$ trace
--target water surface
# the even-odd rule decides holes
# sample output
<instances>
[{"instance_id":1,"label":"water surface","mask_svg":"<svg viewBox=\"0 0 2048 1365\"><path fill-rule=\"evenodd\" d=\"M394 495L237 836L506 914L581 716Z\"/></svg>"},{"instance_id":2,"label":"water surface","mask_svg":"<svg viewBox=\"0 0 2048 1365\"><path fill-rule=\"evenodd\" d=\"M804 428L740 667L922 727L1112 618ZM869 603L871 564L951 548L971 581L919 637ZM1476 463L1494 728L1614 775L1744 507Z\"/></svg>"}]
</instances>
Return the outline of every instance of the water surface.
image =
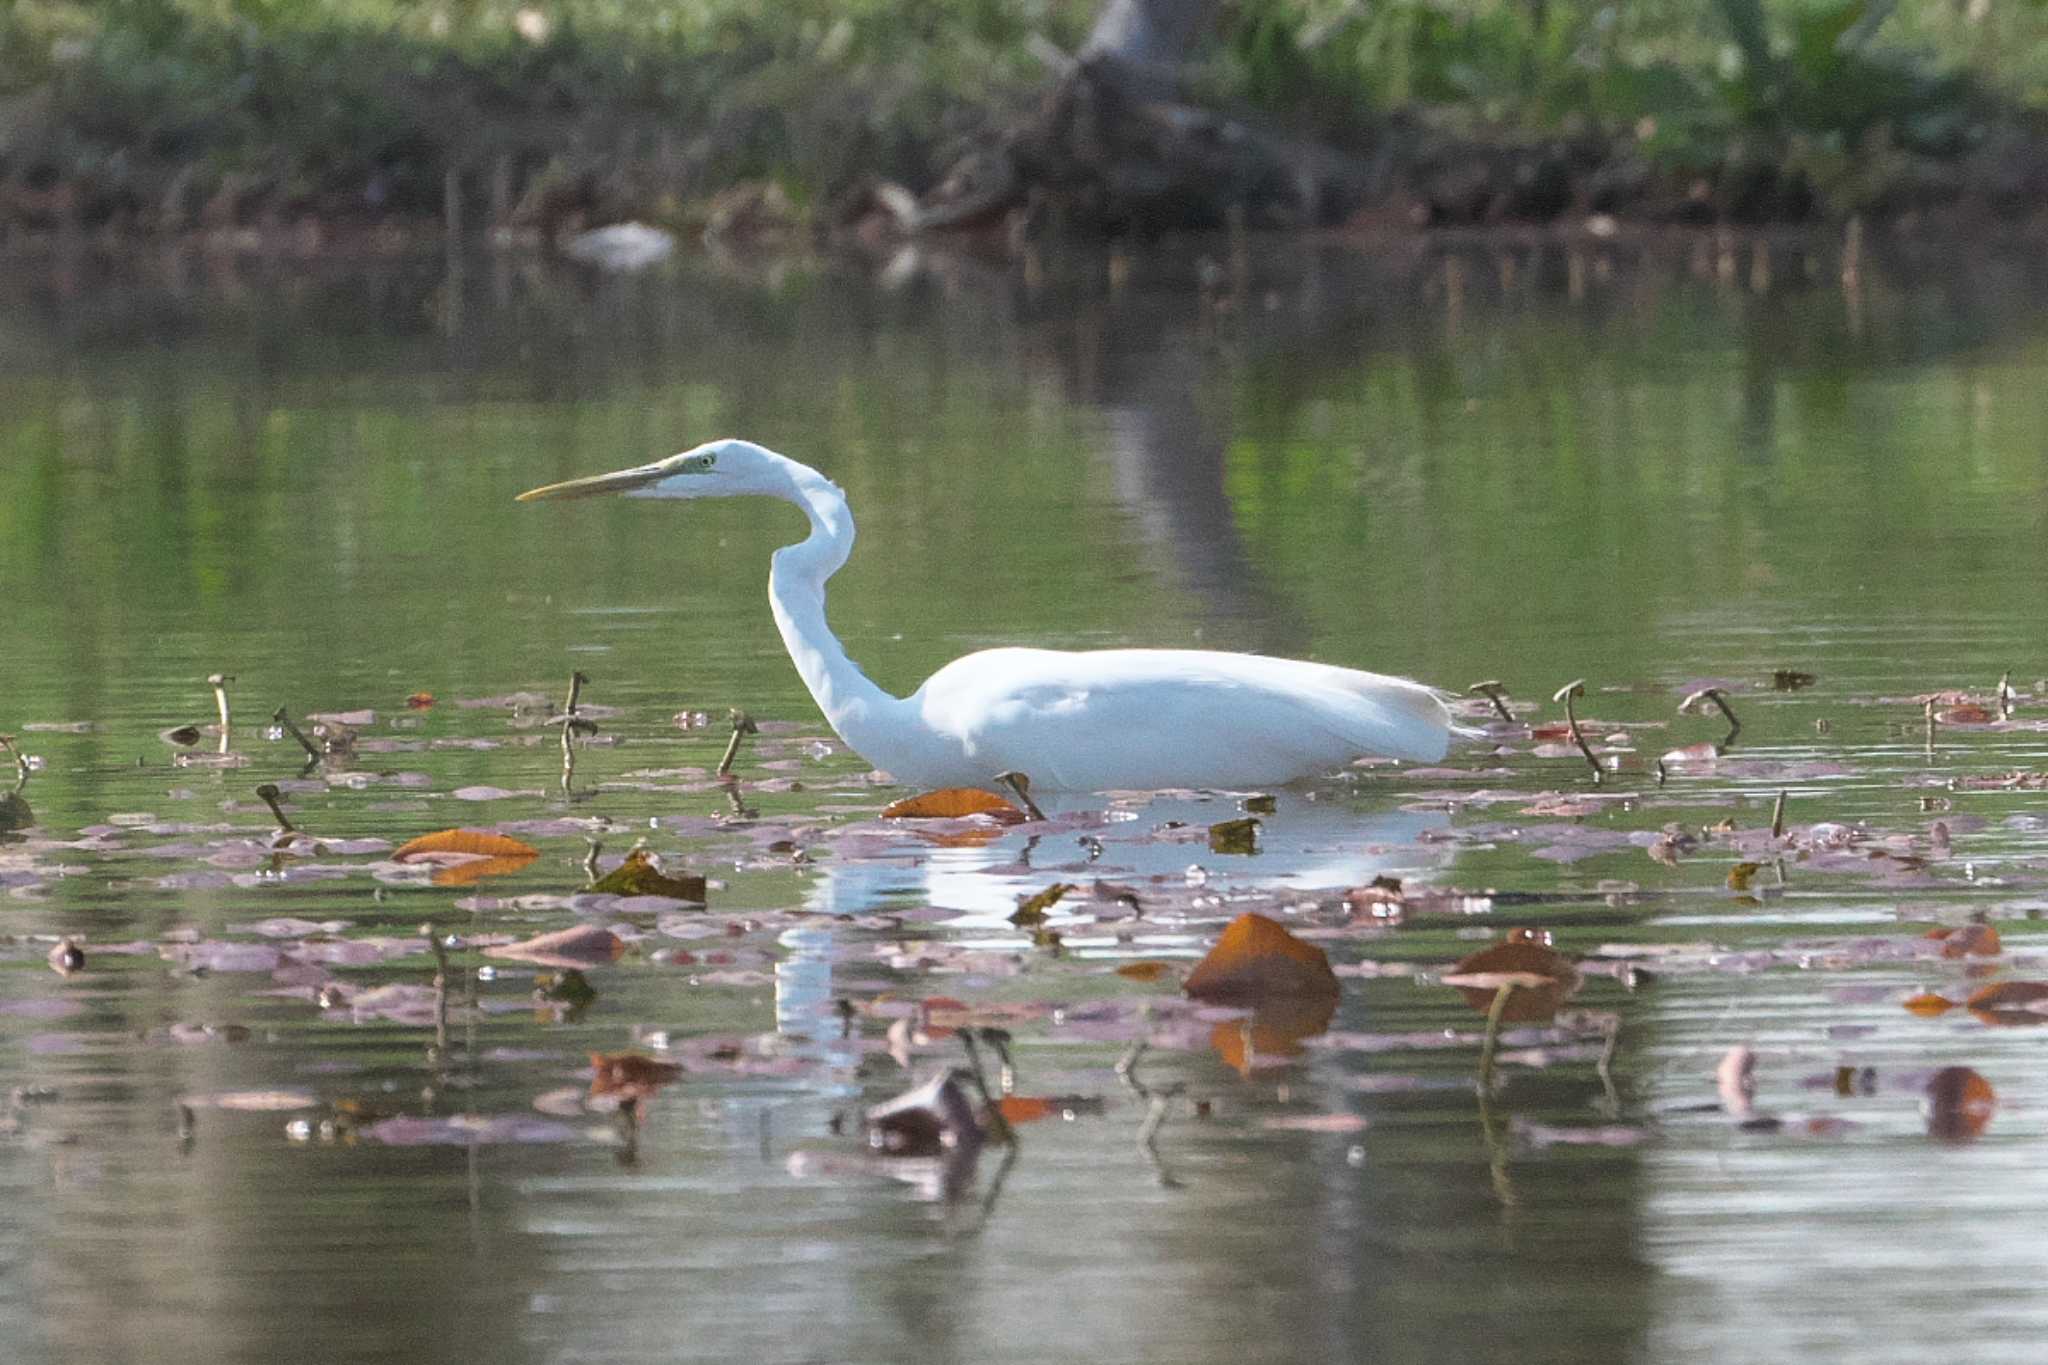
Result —
<instances>
[{"instance_id":1,"label":"water surface","mask_svg":"<svg viewBox=\"0 0 2048 1365\"><path fill-rule=\"evenodd\" d=\"M0 721L38 761L0 863L10 920L0 1042L13 1107L0 1148L0 1328L21 1360L1592 1360L2029 1358L2047 1322L2039 1033L1899 1008L1916 989L1968 994L1965 964L1910 954L1926 926L1987 915L2005 937L1995 972L2039 978L2044 823L2039 794L1954 785L2041 766L2048 365L2031 262L1898 253L1852 294L1780 243L1768 288L1684 251L1581 256L1554 244L1381 256L1335 247L1199 259L1203 248L1014 270L940 259L895 269L679 266L672 274L609 280L507 260L294 264L195 260L16 274L0 338ZM850 652L894 691L987 643L1203 645L1313 656L1458 686L1496 676L1530 707L1578 676L1621 801L1555 814L1541 794L1592 792L1583 763L1517 731L1454 752L1451 774L1371 767L1281 798L1257 858L1219 856L1167 829L1237 814L1232 798L1124 803L1114 819L951 849L877 831L885 789L825 731L781 651L762 594L767 555L801 524L772 504L512 503L522 487L646 460L717 434L745 434L823 468L849 492L862 537L830 600ZM534 973L457 947L449 1033L281 994L301 977L175 961L181 943L261 945L264 920L340 921L283 945L560 929L582 879L585 832L713 875L711 949L675 916L595 915L643 938L580 1012L533 1006ZM1084 1099L1072 1119L1031 1124L992 1204L993 1158L954 1205L845 1165L857 1112L908 1083L881 1048L892 1005L935 995L967 1000L1013 1031L1024 1093ZM1255 1063L1112 963L1187 960L1246 907L1333 929L1337 891L1374 878L1507 896L1395 932L1328 937L1333 959L1417 964L1347 979L1330 1038ZM1620 1021L1610 1087L1584 1050L1513 1067L1483 1115L1473 1090L1475 1016L1426 973L1514 924L1551 925L1574 954L1614 944L1708 945L1636 992L1594 975L1576 1002ZM535 1096L588 1082L585 1054L641 1044L689 1061L627 1150L605 1115L569 1118L566 1138L412 1146L287 1136L293 1117L536 1119ZM524 871L461 889L383 875L375 851L268 865L260 781L285 781L297 824L335 841L521 823L543 854ZM1658 830L1764 826L1782 789L1794 827L1861 822L1890 861L1810 860L1730 889L1742 848L1723 836L1669 867L1645 854ZM1096 877L1157 889L1144 924L1065 914L1066 955L1052 958L1004 918L1019 894ZM578 668L608 715L565 786L555 732L474 700L562 688ZM1140 1025L1089 1014L1150 995L1162 1013L1141 1079L1181 1087L1150 1161L1135 1140L1146 1106L1111 1070ZM293 744L264 730L272 707L376 710L353 757L300 776ZM1924 1076L1947 1064L1977 1069L2001 1105L1974 1142L1927 1136ZM1726 684L1745 728L1727 757L1655 782L1656 755L1721 733L1675 704L1705 681ZM181 765L158 731L211 717L210 672L234 674L236 767ZM1923 732L1919 694L1990 687L2008 668L2024 698L2013 723ZM771 723L741 765L749 820L708 780L731 705ZM1714 1064L1734 1044L1756 1048L1763 1132L1718 1109ZM180 1096L304 1089L324 1107L299 1114L202 1109L181 1140ZM431 961L415 951L329 973L353 988L426 983ZM990 953L955 972L911 965L898 941ZM65 980L42 961L56 934L84 936L90 969ZM1627 1145L1546 1145L1531 1131L1613 1129ZM835 998L874 1009L843 1038Z\"/></svg>"}]
</instances>

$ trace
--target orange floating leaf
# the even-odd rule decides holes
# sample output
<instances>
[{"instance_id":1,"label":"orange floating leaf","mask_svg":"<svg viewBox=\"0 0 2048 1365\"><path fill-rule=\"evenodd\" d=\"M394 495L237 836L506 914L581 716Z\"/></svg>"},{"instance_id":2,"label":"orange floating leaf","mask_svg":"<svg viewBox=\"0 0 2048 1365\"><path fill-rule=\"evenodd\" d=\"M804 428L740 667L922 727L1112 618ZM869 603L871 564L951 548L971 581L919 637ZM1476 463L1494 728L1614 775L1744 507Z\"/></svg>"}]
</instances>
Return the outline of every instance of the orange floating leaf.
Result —
<instances>
[{"instance_id":1,"label":"orange floating leaf","mask_svg":"<svg viewBox=\"0 0 2048 1365\"><path fill-rule=\"evenodd\" d=\"M419 710L426 709L434 705L435 697L431 692L419 691L408 696L405 701L405 705L410 709Z\"/></svg>"},{"instance_id":2,"label":"orange floating leaf","mask_svg":"<svg viewBox=\"0 0 2048 1365\"><path fill-rule=\"evenodd\" d=\"M1006 1095L997 1100L996 1108L1006 1122L1016 1125L1038 1121L1053 1117L1060 1113L1062 1106L1050 1098Z\"/></svg>"},{"instance_id":3,"label":"orange floating leaf","mask_svg":"<svg viewBox=\"0 0 2048 1365\"><path fill-rule=\"evenodd\" d=\"M1925 1017L1935 1017L1956 1007L1956 1002L1938 994L1923 992L1905 999L1902 1006L1910 1012Z\"/></svg>"},{"instance_id":4,"label":"orange floating leaf","mask_svg":"<svg viewBox=\"0 0 2048 1365\"><path fill-rule=\"evenodd\" d=\"M1936 720L1943 724L1956 725L1979 725L1996 723L2002 718L1996 710L1977 703L1965 703L1940 710L1936 714Z\"/></svg>"},{"instance_id":5,"label":"orange floating leaf","mask_svg":"<svg viewBox=\"0 0 2048 1365\"><path fill-rule=\"evenodd\" d=\"M406 843L393 852L392 859L400 862L446 855L493 858L520 856L532 857L538 855L538 849L515 838L490 832L464 829L449 829L420 836Z\"/></svg>"},{"instance_id":6,"label":"orange floating leaf","mask_svg":"<svg viewBox=\"0 0 2048 1365\"><path fill-rule=\"evenodd\" d=\"M465 858L437 867L430 877L432 884L439 886L468 886L484 878L518 872L535 862L536 853L495 857Z\"/></svg>"},{"instance_id":7,"label":"orange floating leaf","mask_svg":"<svg viewBox=\"0 0 2048 1365\"><path fill-rule=\"evenodd\" d=\"M1335 1014L1338 1001L1334 994L1277 998L1261 1003L1248 1017L1218 1022L1211 1030L1210 1046L1226 1064L1246 1077L1262 1066L1285 1064L1302 1052L1301 1042L1326 1031Z\"/></svg>"},{"instance_id":8,"label":"orange floating leaf","mask_svg":"<svg viewBox=\"0 0 2048 1365\"><path fill-rule=\"evenodd\" d=\"M1152 960L1122 963L1115 968L1116 974L1131 980L1143 982L1157 981L1172 971L1169 963Z\"/></svg>"},{"instance_id":9,"label":"orange floating leaf","mask_svg":"<svg viewBox=\"0 0 2048 1365\"><path fill-rule=\"evenodd\" d=\"M993 793L973 788L945 788L914 795L892 803L881 812L883 818L939 819L986 815L1004 824L1021 823L1027 819L1026 814L1010 801Z\"/></svg>"},{"instance_id":10,"label":"orange floating leaf","mask_svg":"<svg viewBox=\"0 0 2048 1365\"><path fill-rule=\"evenodd\" d=\"M1219 940L1184 982L1185 993L1196 998L1221 1003L1252 1003L1271 997L1304 996L1335 998L1339 984L1322 949L1300 939L1272 919L1248 911L1229 923Z\"/></svg>"},{"instance_id":11,"label":"orange floating leaf","mask_svg":"<svg viewBox=\"0 0 2048 1365\"><path fill-rule=\"evenodd\" d=\"M1996 1091L1981 1074L1968 1067L1950 1066L1937 1071L1928 1083L1924 1108L1929 1135L1941 1140L1966 1141L1978 1137L1985 1131L1997 1107Z\"/></svg>"}]
</instances>

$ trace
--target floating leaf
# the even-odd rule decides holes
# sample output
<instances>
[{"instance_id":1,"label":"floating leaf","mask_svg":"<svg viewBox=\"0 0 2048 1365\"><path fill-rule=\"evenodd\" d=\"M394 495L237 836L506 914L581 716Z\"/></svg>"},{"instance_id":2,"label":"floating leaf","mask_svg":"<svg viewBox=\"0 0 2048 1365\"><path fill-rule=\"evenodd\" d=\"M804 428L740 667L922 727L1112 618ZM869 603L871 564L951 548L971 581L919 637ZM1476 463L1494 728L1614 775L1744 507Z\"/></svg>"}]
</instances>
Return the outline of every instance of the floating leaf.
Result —
<instances>
[{"instance_id":1,"label":"floating leaf","mask_svg":"<svg viewBox=\"0 0 2048 1365\"><path fill-rule=\"evenodd\" d=\"M1275 920L1248 911L1229 923L1216 944L1183 983L1185 992L1194 998L1223 1003L1250 1003L1271 997L1302 996L1335 998L1339 985L1323 950L1295 936Z\"/></svg>"},{"instance_id":2,"label":"floating leaf","mask_svg":"<svg viewBox=\"0 0 2048 1365\"><path fill-rule=\"evenodd\" d=\"M1938 994L1922 992L1908 998L1903 1002L1903 1007L1910 1012L1925 1017L1937 1016L1956 1007L1956 1002Z\"/></svg>"},{"instance_id":3,"label":"floating leaf","mask_svg":"<svg viewBox=\"0 0 2048 1365\"><path fill-rule=\"evenodd\" d=\"M485 956L523 961L545 966L568 968L609 963L616 960L627 949L624 941L607 929L595 926L576 926L512 944L485 948Z\"/></svg>"},{"instance_id":4,"label":"floating leaf","mask_svg":"<svg viewBox=\"0 0 2048 1365\"><path fill-rule=\"evenodd\" d=\"M485 878L519 872L533 863L536 855L524 854L461 860L437 867L430 877L432 884L439 886L467 886Z\"/></svg>"},{"instance_id":5,"label":"floating leaf","mask_svg":"<svg viewBox=\"0 0 2048 1365\"><path fill-rule=\"evenodd\" d=\"M943 1071L920 1085L865 1112L865 1128L868 1146L876 1154L894 1157L931 1157L950 1150L979 1148L986 1134L963 1087L954 1071Z\"/></svg>"},{"instance_id":6,"label":"floating leaf","mask_svg":"<svg viewBox=\"0 0 2048 1365\"><path fill-rule=\"evenodd\" d=\"M1338 998L1333 994L1275 998L1261 1003L1246 1017L1219 1022L1210 1030L1209 1045L1226 1064L1246 1076L1265 1066L1285 1065L1301 1054L1304 1040L1326 1033L1335 1014Z\"/></svg>"},{"instance_id":7,"label":"floating leaf","mask_svg":"<svg viewBox=\"0 0 2048 1365\"><path fill-rule=\"evenodd\" d=\"M1249 855L1257 853L1257 839L1260 823L1257 819L1249 816L1211 824L1208 830L1208 841L1211 851L1216 853Z\"/></svg>"},{"instance_id":8,"label":"floating leaf","mask_svg":"<svg viewBox=\"0 0 2048 1365\"><path fill-rule=\"evenodd\" d=\"M2003 718L1996 710L1977 703L1966 703L1945 708L1936 713L1936 720L1946 725L1986 725L1995 723Z\"/></svg>"},{"instance_id":9,"label":"floating leaf","mask_svg":"<svg viewBox=\"0 0 2048 1365\"><path fill-rule=\"evenodd\" d=\"M613 1095L622 1100L650 1098L660 1087L679 1078L683 1070L677 1065L635 1053L606 1054L594 1052L589 1055L594 1074L589 1093L594 1096Z\"/></svg>"},{"instance_id":10,"label":"floating leaf","mask_svg":"<svg viewBox=\"0 0 2048 1365\"><path fill-rule=\"evenodd\" d=\"M1755 876L1762 868L1762 864L1754 862L1738 862L1729 868L1725 879L1727 887L1731 890L1745 892L1750 889Z\"/></svg>"},{"instance_id":11,"label":"floating leaf","mask_svg":"<svg viewBox=\"0 0 2048 1365\"><path fill-rule=\"evenodd\" d=\"M518 839L485 831L457 828L422 835L403 844L392 853L392 860L402 862L418 859L429 859L436 855L493 858L524 856L530 858L538 855L539 849Z\"/></svg>"},{"instance_id":12,"label":"floating leaf","mask_svg":"<svg viewBox=\"0 0 2048 1365\"><path fill-rule=\"evenodd\" d=\"M421 710L429 708L434 704L435 698L433 693L422 690L409 695L404 701L408 709Z\"/></svg>"},{"instance_id":13,"label":"floating leaf","mask_svg":"<svg viewBox=\"0 0 2048 1365\"><path fill-rule=\"evenodd\" d=\"M1368 1120L1362 1116L1350 1113L1325 1113L1272 1116L1262 1120L1261 1127L1267 1130L1349 1135L1364 1131L1369 1125Z\"/></svg>"},{"instance_id":14,"label":"floating leaf","mask_svg":"<svg viewBox=\"0 0 2048 1365\"><path fill-rule=\"evenodd\" d=\"M1780 669L1773 672L1771 676L1773 689L1780 691L1797 691L1813 686L1819 678L1813 673L1789 669Z\"/></svg>"},{"instance_id":15,"label":"floating leaf","mask_svg":"<svg viewBox=\"0 0 2048 1365\"><path fill-rule=\"evenodd\" d=\"M1027 819L1026 814L1010 801L993 793L973 788L945 788L919 794L894 802L880 813L884 819L938 819L985 815L1005 824L1021 823Z\"/></svg>"},{"instance_id":16,"label":"floating leaf","mask_svg":"<svg viewBox=\"0 0 2048 1365\"><path fill-rule=\"evenodd\" d=\"M2048 1023L2048 1016L2037 1012L2043 1002L2048 1000L2048 982L2028 981L2004 981L1982 987L1967 998L1966 1005L1983 1023L2030 1024Z\"/></svg>"},{"instance_id":17,"label":"floating leaf","mask_svg":"<svg viewBox=\"0 0 2048 1365\"><path fill-rule=\"evenodd\" d=\"M1165 962L1152 960L1121 963L1115 969L1116 974L1131 980L1143 982L1156 981L1166 976L1172 970L1171 965Z\"/></svg>"},{"instance_id":18,"label":"floating leaf","mask_svg":"<svg viewBox=\"0 0 2048 1365\"><path fill-rule=\"evenodd\" d=\"M1047 918L1050 908L1069 892L1078 889L1074 884L1057 882L1022 901L1016 910L1008 917L1010 922L1021 927L1042 925Z\"/></svg>"},{"instance_id":19,"label":"floating leaf","mask_svg":"<svg viewBox=\"0 0 2048 1365\"><path fill-rule=\"evenodd\" d=\"M696 875L671 877L663 873L653 855L643 849L634 849L620 865L592 884L589 890L594 893L628 896L662 896L678 900L702 903L706 900L707 883L704 877Z\"/></svg>"},{"instance_id":20,"label":"floating leaf","mask_svg":"<svg viewBox=\"0 0 2048 1365\"><path fill-rule=\"evenodd\" d=\"M1973 923L1954 927L1942 927L1930 930L1924 935L1927 939L1941 941L1943 958L1958 958L1966 956L1998 956L2002 950L2000 938L1995 928L1988 924Z\"/></svg>"},{"instance_id":21,"label":"floating leaf","mask_svg":"<svg viewBox=\"0 0 2048 1365\"><path fill-rule=\"evenodd\" d=\"M178 1102L190 1108L209 1108L245 1112L282 1112L319 1106L320 1099L310 1092L293 1090L243 1090L195 1093L180 1096Z\"/></svg>"},{"instance_id":22,"label":"floating leaf","mask_svg":"<svg viewBox=\"0 0 2048 1365\"><path fill-rule=\"evenodd\" d=\"M1520 1023L1548 1022L1579 985L1579 973L1571 960L1521 930L1508 940L1477 951L1458 962L1441 980L1459 989L1469 1006L1481 1012L1491 1011L1496 994L1505 987L1514 986L1500 1016L1505 1022Z\"/></svg>"},{"instance_id":23,"label":"floating leaf","mask_svg":"<svg viewBox=\"0 0 2048 1365\"><path fill-rule=\"evenodd\" d=\"M1060 1103L1052 1098L1005 1095L996 1100L996 1108L1006 1122L1016 1125L1039 1121L1056 1116L1061 1112Z\"/></svg>"},{"instance_id":24,"label":"floating leaf","mask_svg":"<svg viewBox=\"0 0 2048 1365\"><path fill-rule=\"evenodd\" d=\"M1988 1081L1979 1073L1969 1067L1951 1066L1937 1071L1927 1084L1923 1106L1929 1136L1948 1141L1967 1141L1980 1136L1986 1129L1997 1107L1996 1093Z\"/></svg>"}]
</instances>

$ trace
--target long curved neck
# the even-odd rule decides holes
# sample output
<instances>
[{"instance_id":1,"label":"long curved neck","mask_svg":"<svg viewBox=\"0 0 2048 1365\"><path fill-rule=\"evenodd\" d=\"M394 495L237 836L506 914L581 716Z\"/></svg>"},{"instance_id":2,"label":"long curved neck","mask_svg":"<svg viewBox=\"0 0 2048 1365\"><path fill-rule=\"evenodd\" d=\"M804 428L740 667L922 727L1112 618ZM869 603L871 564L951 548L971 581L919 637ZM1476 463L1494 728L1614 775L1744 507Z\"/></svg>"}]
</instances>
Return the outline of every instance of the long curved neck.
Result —
<instances>
[{"instance_id":1,"label":"long curved neck","mask_svg":"<svg viewBox=\"0 0 2048 1365\"><path fill-rule=\"evenodd\" d=\"M825 610L825 582L848 560L855 534L850 510L842 492L819 472L788 460L789 487L782 495L807 513L812 531L803 542L777 550L772 559L768 588L775 622L798 672L836 733L872 762L887 762L871 748L886 720L904 704L878 687L854 664L828 626Z\"/></svg>"}]
</instances>

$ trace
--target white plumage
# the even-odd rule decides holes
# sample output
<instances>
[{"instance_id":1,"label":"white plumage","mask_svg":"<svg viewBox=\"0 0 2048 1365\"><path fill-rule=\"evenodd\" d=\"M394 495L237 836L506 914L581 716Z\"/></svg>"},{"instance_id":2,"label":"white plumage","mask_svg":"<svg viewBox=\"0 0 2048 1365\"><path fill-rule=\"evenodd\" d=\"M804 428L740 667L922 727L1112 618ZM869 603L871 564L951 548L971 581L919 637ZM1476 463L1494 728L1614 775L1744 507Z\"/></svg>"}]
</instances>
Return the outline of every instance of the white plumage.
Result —
<instances>
[{"instance_id":1,"label":"white plumage","mask_svg":"<svg viewBox=\"0 0 2048 1365\"><path fill-rule=\"evenodd\" d=\"M811 520L809 538L774 554L770 576L771 607L792 660L835 731L859 754L901 781L924 787L986 784L1005 771L1023 772L1039 788L1082 791L1260 787L1325 773L1367 754L1428 761L1443 757L1453 730L1450 712L1438 692L1413 681L1323 664L1239 653L1170 649L1053 650L1003 647L970 654L939 669L908 699L885 694L852 663L825 621L824 584L851 552L854 530L845 495L818 471L749 442L722 439L654 463L530 490L521 500L616 492L645 497L771 496L796 504Z\"/></svg>"}]
</instances>

